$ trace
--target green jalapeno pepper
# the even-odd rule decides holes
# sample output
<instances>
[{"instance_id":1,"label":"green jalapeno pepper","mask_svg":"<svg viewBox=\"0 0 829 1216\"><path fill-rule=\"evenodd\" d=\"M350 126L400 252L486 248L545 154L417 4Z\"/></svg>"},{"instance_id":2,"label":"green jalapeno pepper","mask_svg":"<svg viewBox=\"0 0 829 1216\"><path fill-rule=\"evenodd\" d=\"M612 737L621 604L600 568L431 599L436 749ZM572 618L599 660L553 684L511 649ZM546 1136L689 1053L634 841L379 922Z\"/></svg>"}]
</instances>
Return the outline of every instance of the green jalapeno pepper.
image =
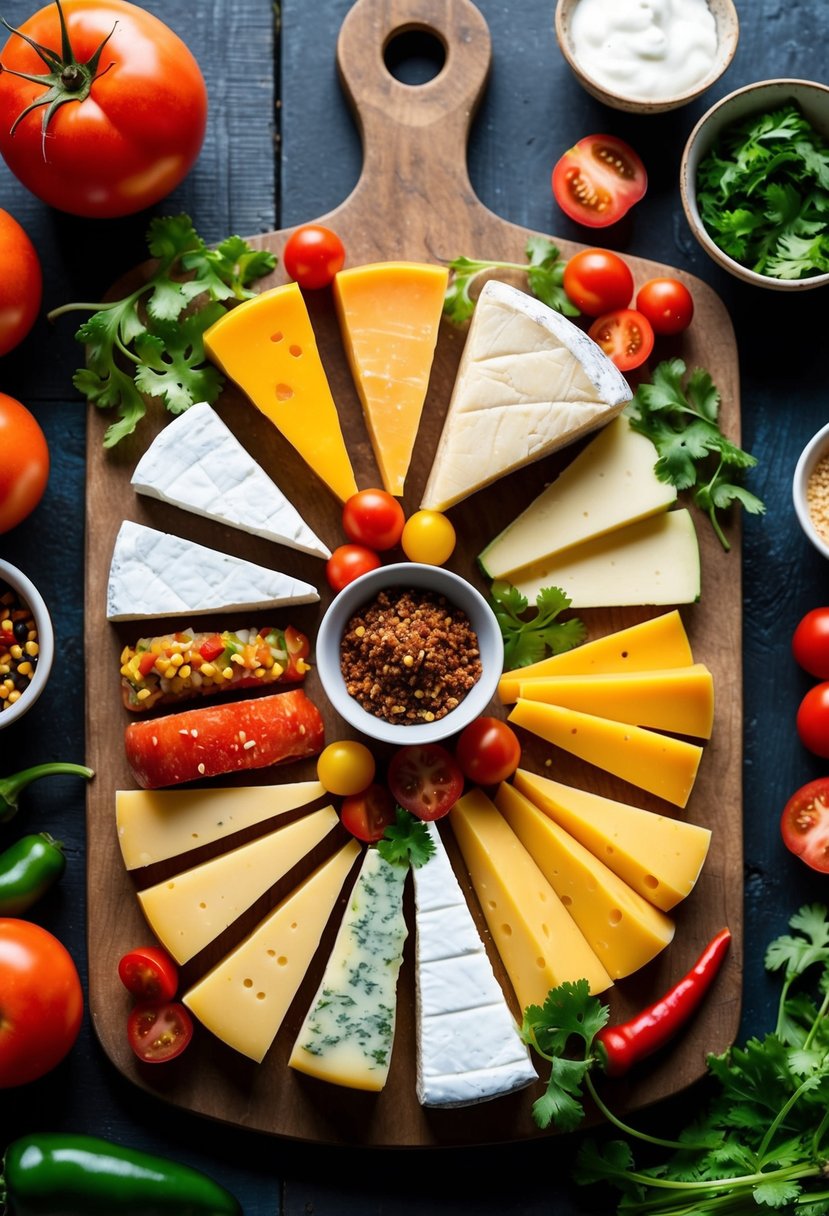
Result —
<instances>
[{"instance_id":1,"label":"green jalapeno pepper","mask_svg":"<svg viewBox=\"0 0 829 1216\"><path fill-rule=\"evenodd\" d=\"M94 771L85 766L66 762L50 762L35 766L12 775L0 778L0 823L10 820L18 811L18 796L31 782L45 776L63 774L79 775L89 779L94 776Z\"/></svg>"},{"instance_id":2,"label":"green jalapeno pepper","mask_svg":"<svg viewBox=\"0 0 829 1216\"><path fill-rule=\"evenodd\" d=\"M66 866L66 860L61 842L56 841L47 831L22 837L0 854L0 916L19 916L35 904L63 874Z\"/></svg>"}]
</instances>

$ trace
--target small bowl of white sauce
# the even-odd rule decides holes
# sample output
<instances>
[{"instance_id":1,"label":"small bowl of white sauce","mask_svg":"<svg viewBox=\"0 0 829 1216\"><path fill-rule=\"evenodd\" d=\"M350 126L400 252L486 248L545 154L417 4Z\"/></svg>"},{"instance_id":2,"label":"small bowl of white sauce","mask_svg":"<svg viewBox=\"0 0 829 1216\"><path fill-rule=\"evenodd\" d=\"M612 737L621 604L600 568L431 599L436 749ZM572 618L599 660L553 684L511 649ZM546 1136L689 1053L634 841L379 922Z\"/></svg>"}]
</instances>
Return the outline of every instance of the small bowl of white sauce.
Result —
<instances>
[{"instance_id":1,"label":"small bowl of white sauce","mask_svg":"<svg viewBox=\"0 0 829 1216\"><path fill-rule=\"evenodd\" d=\"M577 79L590 94L612 108L638 113L654 113L677 108L698 97L721 77L733 59L739 36L738 14L732 0L557 0L555 27L559 47Z\"/></svg>"}]
</instances>

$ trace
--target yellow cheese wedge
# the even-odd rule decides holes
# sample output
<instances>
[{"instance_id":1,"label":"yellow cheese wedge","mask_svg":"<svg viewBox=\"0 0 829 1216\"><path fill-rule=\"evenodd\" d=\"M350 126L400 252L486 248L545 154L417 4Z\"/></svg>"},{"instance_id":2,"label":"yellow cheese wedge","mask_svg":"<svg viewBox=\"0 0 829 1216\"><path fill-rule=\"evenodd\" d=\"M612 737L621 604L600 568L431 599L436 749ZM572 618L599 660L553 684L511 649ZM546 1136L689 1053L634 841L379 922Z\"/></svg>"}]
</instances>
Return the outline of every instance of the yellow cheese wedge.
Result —
<instances>
[{"instance_id":1,"label":"yellow cheese wedge","mask_svg":"<svg viewBox=\"0 0 829 1216\"><path fill-rule=\"evenodd\" d=\"M532 732L581 759L682 807L686 805L694 783L702 754L702 747L643 728L548 704L519 699L509 715L509 721Z\"/></svg>"},{"instance_id":2,"label":"yellow cheese wedge","mask_svg":"<svg viewBox=\"0 0 829 1216\"><path fill-rule=\"evenodd\" d=\"M629 886L602 862L512 786L505 783L499 787L495 797L496 806L533 858L571 915L591 947L614 980L624 978L648 963L672 941L675 928L673 921Z\"/></svg>"},{"instance_id":3,"label":"yellow cheese wedge","mask_svg":"<svg viewBox=\"0 0 829 1216\"><path fill-rule=\"evenodd\" d=\"M448 816L486 921L522 1010L532 1004L543 1004L550 989L565 981L587 978L593 994L606 990L613 981L532 857L488 797L475 787L460 798Z\"/></svg>"},{"instance_id":4,"label":"yellow cheese wedge","mask_svg":"<svg viewBox=\"0 0 829 1216\"><path fill-rule=\"evenodd\" d=\"M448 278L446 267L407 262L388 262L361 266L339 272L334 280L333 292L344 344L385 489L396 497L402 495L428 387Z\"/></svg>"},{"instance_id":5,"label":"yellow cheese wedge","mask_svg":"<svg viewBox=\"0 0 829 1216\"><path fill-rule=\"evenodd\" d=\"M210 1031L229 1046L259 1063L264 1058L310 965L344 882L361 848L353 839L322 865L280 903L240 945L226 956L182 997L183 1002Z\"/></svg>"},{"instance_id":6,"label":"yellow cheese wedge","mask_svg":"<svg viewBox=\"0 0 829 1216\"><path fill-rule=\"evenodd\" d=\"M648 901L664 911L669 911L690 894L696 883L709 850L712 833L709 829L613 800L519 769L513 779L515 787L535 804L540 810L558 823Z\"/></svg>"},{"instance_id":7,"label":"yellow cheese wedge","mask_svg":"<svg viewBox=\"0 0 829 1216\"><path fill-rule=\"evenodd\" d=\"M324 795L324 788L320 782L308 781L275 786L200 789L132 790L116 790L116 823L119 843L127 870L143 867L205 845L308 804Z\"/></svg>"},{"instance_id":8,"label":"yellow cheese wedge","mask_svg":"<svg viewBox=\"0 0 829 1216\"><path fill-rule=\"evenodd\" d=\"M517 699L521 682L543 676L574 675L633 671L637 672L687 666L693 663L692 651L679 611L674 609L654 618L600 637L560 654L503 674L497 690L503 703L512 703Z\"/></svg>"},{"instance_id":9,"label":"yellow cheese wedge","mask_svg":"<svg viewBox=\"0 0 829 1216\"><path fill-rule=\"evenodd\" d=\"M144 915L157 938L179 963L184 963L212 941L321 841L339 821L335 810L328 805L304 818L145 889L138 896Z\"/></svg>"},{"instance_id":10,"label":"yellow cheese wedge","mask_svg":"<svg viewBox=\"0 0 829 1216\"><path fill-rule=\"evenodd\" d=\"M619 721L705 739L710 738L713 726L714 692L712 674L703 663L685 667L638 673L632 672L570 676L565 675L541 677L520 682L519 697L544 702Z\"/></svg>"},{"instance_id":11,"label":"yellow cheese wedge","mask_svg":"<svg viewBox=\"0 0 829 1216\"><path fill-rule=\"evenodd\" d=\"M357 488L328 381L320 358L310 318L300 290L294 282L264 292L232 308L206 331L204 338L205 353L246 393L256 407L270 420L337 497L345 501Z\"/></svg>"}]
</instances>

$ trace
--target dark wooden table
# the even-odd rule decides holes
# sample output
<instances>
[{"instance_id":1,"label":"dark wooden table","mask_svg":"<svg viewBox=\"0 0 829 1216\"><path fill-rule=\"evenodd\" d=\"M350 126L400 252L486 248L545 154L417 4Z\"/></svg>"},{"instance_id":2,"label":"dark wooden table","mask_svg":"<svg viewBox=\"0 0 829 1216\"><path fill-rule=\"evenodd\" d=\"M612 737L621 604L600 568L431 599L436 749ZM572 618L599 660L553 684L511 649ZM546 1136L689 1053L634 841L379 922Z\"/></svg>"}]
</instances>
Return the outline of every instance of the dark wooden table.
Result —
<instances>
[{"instance_id":1,"label":"dark wooden table","mask_svg":"<svg viewBox=\"0 0 829 1216\"><path fill-rule=\"evenodd\" d=\"M689 234L676 186L681 149L695 121L715 98L751 80L779 77L825 78L829 7L820 0L785 6L771 0L740 4L741 38L735 61L722 81L702 101L666 115L641 118L607 110L580 89L557 51L552 28L553 0L478 0L493 41L493 70L469 148L470 175L478 197L498 214L524 226L580 241L591 238L563 217L551 197L548 174L559 153L584 134L609 131L629 140L644 158L651 179L648 195L625 222L595 242L682 267L708 281L723 298L734 320L739 344L744 445L760 458L749 484L768 504L767 516L744 521L745 870L746 939L742 1037L769 1029L777 990L762 969L762 949L803 902L829 900L828 880L808 871L782 848L778 831L779 811L794 788L826 771L797 741L793 716L809 681L790 658L790 634L803 611L829 601L826 564L800 534L791 504L790 480L802 444L827 420L826 294L779 295L746 287L713 266ZM179 1158L210 1172L237 1194L247 1216L316 1212L316 1216L345 1216L351 1212L518 1213L608 1211L606 1198L577 1193L568 1180L574 1137L490 1149L360 1152L287 1143L190 1117L135 1089L106 1061L87 1019L71 1057L45 1080L4 1096L0 1109L0 1143L31 1129L83 1130ZM335 69L335 42L350 0L219 1L194 7L179 0L146 4L185 38L203 67L210 95L209 129L202 154L190 177L155 213L188 212L207 241L282 228L324 214L346 196L360 172L360 140L341 94ZM27 522L0 538L0 554L22 567L40 585L55 619L59 654L43 699L21 723L0 734L0 773L49 759L83 759L83 671L97 656L83 653L84 449L86 407L70 385L79 357L71 321L51 327L42 316L22 348L0 361L0 388L32 406L50 442L53 466L46 498ZM114 279L143 258L148 214L98 224L60 215L30 196L0 164L0 204L22 221L39 248L45 272L44 311L70 300L99 298ZM85 875L84 792L79 782L55 777L30 789L20 816L0 833L3 848L23 830L48 830L65 842L69 863L64 882L30 914L63 940L86 973ZM395 71L413 85L433 74L432 49L410 40ZM642 1117L678 1126L705 1096L702 1085ZM2 14L13 24L29 16L29 6L13 0Z\"/></svg>"}]
</instances>

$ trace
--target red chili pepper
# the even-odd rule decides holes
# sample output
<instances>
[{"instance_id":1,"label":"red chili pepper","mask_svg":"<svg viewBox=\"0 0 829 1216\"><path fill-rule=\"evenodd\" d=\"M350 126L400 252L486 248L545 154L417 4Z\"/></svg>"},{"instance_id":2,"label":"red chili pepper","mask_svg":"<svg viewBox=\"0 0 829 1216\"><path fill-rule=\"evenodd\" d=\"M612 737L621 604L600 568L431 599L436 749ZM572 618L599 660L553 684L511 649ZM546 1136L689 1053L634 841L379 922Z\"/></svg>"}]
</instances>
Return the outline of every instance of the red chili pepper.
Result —
<instances>
[{"instance_id":1,"label":"red chili pepper","mask_svg":"<svg viewBox=\"0 0 829 1216\"><path fill-rule=\"evenodd\" d=\"M710 942L689 972L656 1002L636 1015L626 1023L601 1029L595 1036L594 1043L598 1045L600 1063L607 1075L613 1077L622 1076L639 1061L664 1046L690 1018L704 998L720 968L731 941L731 932L727 928L720 931Z\"/></svg>"}]
</instances>

